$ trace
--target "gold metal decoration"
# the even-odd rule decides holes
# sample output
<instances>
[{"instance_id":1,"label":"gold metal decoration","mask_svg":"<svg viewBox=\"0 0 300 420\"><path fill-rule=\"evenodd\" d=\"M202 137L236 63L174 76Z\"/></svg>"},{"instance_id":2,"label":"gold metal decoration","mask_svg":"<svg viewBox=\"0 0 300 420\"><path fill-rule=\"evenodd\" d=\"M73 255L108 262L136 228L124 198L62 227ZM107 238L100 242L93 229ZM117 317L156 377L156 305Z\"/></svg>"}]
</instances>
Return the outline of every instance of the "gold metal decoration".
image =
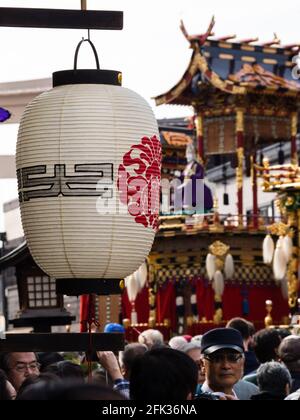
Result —
<instances>
[{"instance_id":1,"label":"gold metal decoration","mask_svg":"<svg viewBox=\"0 0 300 420\"><path fill-rule=\"evenodd\" d=\"M269 160L264 160L263 167L257 166L258 173L264 179L263 188L264 192L278 192L278 206L282 216L288 221L286 223L280 222L268 227L270 234L283 237L287 235L293 238L295 245L293 249L292 257L288 264L287 272L288 294L289 298L288 302L292 313L297 306L298 293L299 287L298 270L299 260L300 230L300 213L299 204L300 176L300 169L298 165L292 164L277 166L270 166ZM296 113L292 114L292 135L296 135L297 131L298 117Z\"/></svg>"},{"instance_id":2,"label":"gold metal decoration","mask_svg":"<svg viewBox=\"0 0 300 420\"><path fill-rule=\"evenodd\" d=\"M214 281L218 281L217 280L216 276L220 276L223 281L223 285L222 289L224 290L224 284L225 278L222 272L224 271L226 272L227 259L230 255L230 246L227 245L220 241L215 241L209 248L210 253L215 257L215 268ZM218 292L218 289L215 287L213 282L213 287L215 291L214 301L215 299L216 308L214 316L214 320L215 324L220 324L223 318L223 311L221 306L220 308L220 303L222 306L222 293ZM234 266L233 269L234 271Z\"/></svg>"},{"instance_id":3,"label":"gold metal decoration","mask_svg":"<svg viewBox=\"0 0 300 420\"><path fill-rule=\"evenodd\" d=\"M210 81L213 86L225 92L228 92L229 88L228 81L227 82L221 79L220 75L219 77L215 72L212 72L205 57L201 55L199 45L198 47L196 43L194 50L197 51L195 57L194 56L194 61L197 65L198 69L204 74L208 72L208 70L211 74ZM230 89L231 89L230 93L236 95L241 95L246 94L246 88L244 87L239 86L230 84Z\"/></svg>"},{"instance_id":4,"label":"gold metal decoration","mask_svg":"<svg viewBox=\"0 0 300 420\"><path fill-rule=\"evenodd\" d=\"M293 112L291 116L291 133L292 137L293 137L297 136L298 130L298 114L297 112Z\"/></svg>"},{"instance_id":5,"label":"gold metal decoration","mask_svg":"<svg viewBox=\"0 0 300 420\"><path fill-rule=\"evenodd\" d=\"M131 325L131 320L126 318L127 319L123 319L122 323L125 329L128 329Z\"/></svg>"},{"instance_id":6,"label":"gold metal decoration","mask_svg":"<svg viewBox=\"0 0 300 420\"><path fill-rule=\"evenodd\" d=\"M81 0L81 10L87 10L87 0Z\"/></svg>"},{"instance_id":7,"label":"gold metal decoration","mask_svg":"<svg viewBox=\"0 0 300 420\"><path fill-rule=\"evenodd\" d=\"M245 127L244 122L244 110L242 109L238 109L236 115L236 132L244 132Z\"/></svg>"},{"instance_id":8,"label":"gold metal decoration","mask_svg":"<svg viewBox=\"0 0 300 420\"><path fill-rule=\"evenodd\" d=\"M156 315L155 311L150 311L150 316L148 322L148 327L151 328L156 328Z\"/></svg>"},{"instance_id":9,"label":"gold metal decoration","mask_svg":"<svg viewBox=\"0 0 300 420\"><path fill-rule=\"evenodd\" d=\"M204 119L202 114L198 114L195 121L196 127L197 136L198 142L198 151L197 155L199 163L202 165L204 165L204 156L200 154L199 142L201 138L203 143L204 127Z\"/></svg>"},{"instance_id":10,"label":"gold metal decoration","mask_svg":"<svg viewBox=\"0 0 300 420\"><path fill-rule=\"evenodd\" d=\"M236 170L236 172L237 186L239 190L243 188L243 174L244 156L244 148L238 148L237 151L238 162L238 166Z\"/></svg>"},{"instance_id":11,"label":"gold metal decoration","mask_svg":"<svg viewBox=\"0 0 300 420\"><path fill-rule=\"evenodd\" d=\"M195 121L196 124L197 136L203 136L204 132L204 125L203 116L202 114L198 114Z\"/></svg>"},{"instance_id":12,"label":"gold metal decoration","mask_svg":"<svg viewBox=\"0 0 300 420\"><path fill-rule=\"evenodd\" d=\"M163 323L164 327L169 328L171 327L171 320L167 318L165 319L164 319Z\"/></svg>"},{"instance_id":13,"label":"gold metal decoration","mask_svg":"<svg viewBox=\"0 0 300 420\"><path fill-rule=\"evenodd\" d=\"M300 170L299 166L295 164L291 164L271 166L268 159L264 159L263 166L255 165L257 171L259 176L263 179L263 192L285 192L286 190L299 191L300 189Z\"/></svg>"},{"instance_id":14,"label":"gold metal decoration","mask_svg":"<svg viewBox=\"0 0 300 420\"><path fill-rule=\"evenodd\" d=\"M293 259L289 264L288 270L287 272L288 290L289 298L288 302L290 308L294 308L297 304L298 297L299 283L297 276L296 277L294 270L296 264L297 267L297 259Z\"/></svg>"},{"instance_id":15,"label":"gold metal decoration","mask_svg":"<svg viewBox=\"0 0 300 420\"><path fill-rule=\"evenodd\" d=\"M194 320L193 316L189 316L188 318L187 316L186 324L187 322L187 327L192 327L194 324Z\"/></svg>"},{"instance_id":16,"label":"gold metal decoration","mask_svg":"<svg viewBox=\"0 0 300 420\"><path fill-rule=\"evenodd\" d=\"M219 202L217 196L215 196L213 200L213 222L212 224L208 226L208 228L210 232L219 233L224 232L224 225L221 224L219 209Z\"/></svg>"},{"instance_id":17,"label":"gold metal decoration","mask_svg":"<svg viewBox=\"0 0 300 420\"><path fill-rule=\"evenodd\" d=\"M149 289L148 295L149 301L150 310L148 324L150 328L155 328L156 320L156 294L154 288L150 286Z\"/></svg>"},{"instance_id":18,"label":"gold metal decoration","mask_svg":"<svg viewBox=\"0 0 300 420\"><path fill-rule=\"evenodd\" d=\"M265 327L268 328L272 326L273 324L273 319L271 314L273 307L273 302L271 300L267 300L266 303L267 316L266 316L264 321L265 323Z\"/></svg>"},{"instance_id":19,"label":"gold metal decoration","mask_svg":"<svg viewBox=\"0 0 300 420\"><path fill-rule=\"evenodd\" d=\"M213 318L214 322L216 325L220 325L222 323L223 317L223 310L219 308L220 309L217 309L215 313Z\"/></svg>"},{"instance_id":20,"label":"gold metal decoration","mask_svg":"<svg viewBox=\"0 0 300 420\"><path fill-rule=\"evenodd\" d=\"M222 258L226 256L230 249L230 247L220 241L215 241L209 248L210 252L215 256L217 257L221 257Z\"/></svg>"},{"instance_id":21,"label":"gold metal decoration","mask_svg":"<svg viewBox=\"0 0 300 420\"><path fill-rule=\"evenodd\" d=\"M284 236L288 234L290 230L290 226L282 222L277 222L279 223L276 223L267 227L267 228L271 235L275 235L281 237L279 236Z\"/></svg>"}]
</instances>

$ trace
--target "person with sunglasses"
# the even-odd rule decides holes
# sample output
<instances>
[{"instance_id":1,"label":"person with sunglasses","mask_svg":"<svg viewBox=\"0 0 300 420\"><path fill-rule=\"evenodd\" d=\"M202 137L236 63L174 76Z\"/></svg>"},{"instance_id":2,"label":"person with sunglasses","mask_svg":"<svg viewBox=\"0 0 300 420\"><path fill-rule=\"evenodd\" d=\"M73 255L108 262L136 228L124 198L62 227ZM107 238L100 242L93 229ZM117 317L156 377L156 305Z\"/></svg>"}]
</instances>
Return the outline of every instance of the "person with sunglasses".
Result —
<instances>
[{"instance_id":1,"label":"person with sunglasses","mask_svg":"<svg viewBox=\"0 0 300 420\"><path fill-rule=\"evenodd\" d=\"M31 352L18 352L4 353L4 352L0 354L0 368L5 372L10 383L12 384L16 391L18 391L24 381L28 376L33 375L38 376L40 373L40 365L38 361L35 353Z\"/></svg>"},{"instance_id":2,"label":"person with sunglasses","mask_svg":"<svg viewBox=\"0 0 300 420\"><path fill-rule=\"evenodd\" d=\"M245 359L243 341L241 334L236 330L228 328L221 328L210 331L203 336L201 346L202 362L206 380L202 386L200 392L205 393L211 393L223 399L238 399L234 386L239 382L243 375L244 363Z\"/></svg>"}]
</instances>

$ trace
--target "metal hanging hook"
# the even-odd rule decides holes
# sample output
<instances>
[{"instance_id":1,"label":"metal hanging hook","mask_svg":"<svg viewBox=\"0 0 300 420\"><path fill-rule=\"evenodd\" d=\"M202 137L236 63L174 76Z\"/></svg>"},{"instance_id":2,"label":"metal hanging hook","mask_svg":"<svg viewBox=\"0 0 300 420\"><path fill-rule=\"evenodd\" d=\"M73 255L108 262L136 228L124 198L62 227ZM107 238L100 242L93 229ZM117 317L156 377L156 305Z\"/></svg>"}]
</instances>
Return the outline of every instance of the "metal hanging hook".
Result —
<instances>
[{"instance_id":1,"label":"metal hanging hook","mask_svg":"<svg viewBox=\"0 0 300 420\"><path fill-rule=\"evenodd\" d=\"M74 62L74 69L76 72L77 68L78 56L80 48L84 42L88 42L92 49L94 54L97 68L97 70L100 70L100 65L98 56L97 51L93 43L88 39L86 39L82 38L82 39L77 46L75 53Z\"/></svg>"}]
</instances>

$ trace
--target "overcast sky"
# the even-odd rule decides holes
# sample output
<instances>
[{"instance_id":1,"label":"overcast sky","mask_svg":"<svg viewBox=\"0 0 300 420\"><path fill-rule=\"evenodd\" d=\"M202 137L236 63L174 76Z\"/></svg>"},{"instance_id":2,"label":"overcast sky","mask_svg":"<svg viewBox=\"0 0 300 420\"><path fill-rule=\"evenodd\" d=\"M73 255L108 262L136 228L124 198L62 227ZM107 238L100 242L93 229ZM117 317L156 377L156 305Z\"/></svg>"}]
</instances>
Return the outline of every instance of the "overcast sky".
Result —
<instances>
[{"instance_id":1,"label":"overcast sky","mask_svg":"<svg viewBox=\"0 0 300 420\"><path fill-rule=\"evenodd\" d=\"M96 0L87 0L88 10L124 10L124 31L91 31L91 38L98 50L101 68L119 70L123 72L123 85L138 92L154 105L150 98L169 90L182 76L189 62L191 51L179 28L180 19L183 19L189 33L193 34L205 32L212 16L216 17L215 35L219 36L237 34L238 38L259 37L261 42L273 40L273 33L276 32L284 44L300 41L299 25L300 11L300 0L271 1L253 0L249 2L233 0ZM50 77L53 71L72 68L74 53L77 44L87 32L79 30L57 30L4 28L0 27L1 49L0 82ZM0 0L0 7L29 7L79 9L81 0ZM0 154L13 154L15 149L16 127L1 125L0 130ZM159 107L154 110L158 118L182 116L190 113L189 109L178 107ZM12 198L16 195L14 182L4 183L0 180L0 230L2 229L1 212L2 202ZM92 52L84 47L79 62L80 67L94 67Z\"/></svg>"}]
</instances>

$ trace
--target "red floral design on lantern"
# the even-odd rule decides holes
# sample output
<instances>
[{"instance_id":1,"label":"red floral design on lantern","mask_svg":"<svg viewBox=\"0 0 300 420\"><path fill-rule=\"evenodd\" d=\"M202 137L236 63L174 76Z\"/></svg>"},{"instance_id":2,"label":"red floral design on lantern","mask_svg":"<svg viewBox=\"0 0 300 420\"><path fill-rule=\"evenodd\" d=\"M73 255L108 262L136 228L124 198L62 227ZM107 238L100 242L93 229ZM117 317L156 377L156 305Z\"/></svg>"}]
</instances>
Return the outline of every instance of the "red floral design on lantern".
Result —
<instances>
[{"instance_id":1,"label":"red floral design on lantern","mask_svg":"<svg viewBox=\"0 0 300 420\"><path fill-rule=\"evenodd\" d=\"M160 190L162 153L161 144L156 135L150 138L143 137L140 144L132 146L129 152L124 155L123 162L119 167L117 184L120 195L120 201L128 207L129 214L135 218L136 223L142 224L147 228L149 227L157 231L158 226L158 219L160 207Z\"/></svg>"}]
</instances>

